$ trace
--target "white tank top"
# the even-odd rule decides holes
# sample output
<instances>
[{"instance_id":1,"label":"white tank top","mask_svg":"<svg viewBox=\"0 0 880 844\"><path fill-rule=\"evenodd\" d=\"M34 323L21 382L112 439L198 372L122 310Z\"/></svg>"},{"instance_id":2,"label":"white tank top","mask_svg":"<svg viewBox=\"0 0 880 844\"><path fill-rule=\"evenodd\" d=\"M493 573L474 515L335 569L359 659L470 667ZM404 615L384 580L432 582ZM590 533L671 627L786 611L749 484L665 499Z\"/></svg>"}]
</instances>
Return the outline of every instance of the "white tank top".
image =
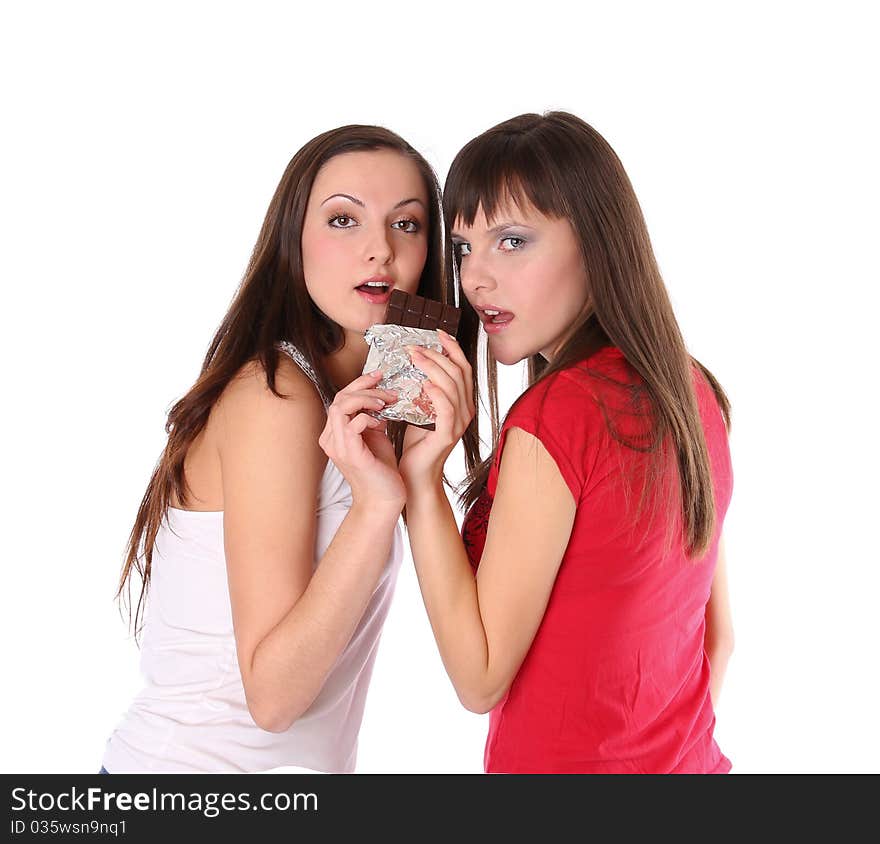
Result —
<instances>
[{"instance_id":1,"label":"white tank top","mask_svg":"<svg viewBox=\"0 0 880 844\"><path fill-rule=\"evenodd\" d=\"M146 683L108 741L102 765L111 773L164 772L252 772L291 767L327 772L349 773L355 770L357 739L380 634L388 611L402 557L401 524L395 527L391 552L371 600L354 633L309 709L285 733L269 733L256 726L248 711L236 653L224 551L222 511L198 512L170 508L157 536L152 563L151 584L145 612L140 668ZM316 567L351 506L351 487L329 459L321 481L317 507ZM287 342L279 344L318 386L314 372L297 349Z\"/></svg>"}]
</instances>

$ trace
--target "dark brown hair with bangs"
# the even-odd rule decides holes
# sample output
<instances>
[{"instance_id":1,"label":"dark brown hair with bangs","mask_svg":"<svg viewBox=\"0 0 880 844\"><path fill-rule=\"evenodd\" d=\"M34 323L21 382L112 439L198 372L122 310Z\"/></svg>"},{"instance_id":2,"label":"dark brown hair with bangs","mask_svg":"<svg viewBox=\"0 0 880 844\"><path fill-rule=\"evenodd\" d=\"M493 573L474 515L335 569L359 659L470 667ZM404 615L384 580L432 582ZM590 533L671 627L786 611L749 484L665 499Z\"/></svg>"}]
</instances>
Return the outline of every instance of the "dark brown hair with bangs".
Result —
<instances>
[{"instance_id":1,"label":"dark brown hair with bangs","mask_svg":"<svg viewBox=\"0 0 880 844\"><path fill-rule=\"evenodd\" d=\"M640 496L639 513L652 490L668 479L671 453L677 466L680 494L668 498L678 505L688 556L699 559L709 549L715 532L715 505L708 453L692 380L694 366L711 385L728 428L730 424L730 402L711 372L688 354L652 249L641 209L621 162L605 139L585 122L572 114L557 111L544 114L524 114L499 124L468 143L455 157L446 181L442 206L449 226L471 226L480 208L489 221L510 202L525 208L530 204L546 217L568 219L580 244L589 285L587 305L571 328L551 362L536 354L528 359L528 389L554 373L584 361L604 346L615 345L641 379L639 384L618 384L629 394L630 408L644 408L650 425L646 436L633 438L619 432L607 414L610 434L626 447L652 453L653 460ZM500 427L498 415L497 365L487 344L485 357L492 436L491 454L480 460L478 414L463 436L467 472L459 502L469 508L484 488L498 445ZM475 373L479 373L478 344L480 323L474 309L464 304L458 339ZM457 273L458 257L453 253L447 256L449 273ZM670 526L677 521L679 513L667 511ZM475 377L474 400L477 405L479 376Z\"/></svg>"},{"instance_id":2,"label":"dark brown hair with bangs","mask_svg":"<svg viewBox=\"0 0 880 844\"><path fill-rule=\"evenodd\" d=\"M309 196L318 171L332 158L345 153L391 149L415 163L421 173L428 195L428 251L417 293L428 298L446 301L440 192L437 176L426 160L400 136L380 126L348 125L324 133L307 142L291 159L272 198L243 280L208 348L199 377L189 391L173 405L166 420L167 443L141 501L130 537L117 591L119 599L125 589L130 611L130 585L133 570L141 576L142 586L134 617L136 636L140 631L138 624L150 580L153 549L158 530L173 498L185 507L190 497L183 466L188 449L207 423L211 410L226 386L245 364L256 359L265 372L269 387L276 396L285 397L276 390L276 374L280 353L275 345L278 340L290 340L310 362L325 395L332 399L336 392L323 359L340 348L345 340L342 329L319 310L307 292L303 271L301 236ZM402 451L404 424L390 422L388 430L399 460Z\"/></svg>"}]
</instances>

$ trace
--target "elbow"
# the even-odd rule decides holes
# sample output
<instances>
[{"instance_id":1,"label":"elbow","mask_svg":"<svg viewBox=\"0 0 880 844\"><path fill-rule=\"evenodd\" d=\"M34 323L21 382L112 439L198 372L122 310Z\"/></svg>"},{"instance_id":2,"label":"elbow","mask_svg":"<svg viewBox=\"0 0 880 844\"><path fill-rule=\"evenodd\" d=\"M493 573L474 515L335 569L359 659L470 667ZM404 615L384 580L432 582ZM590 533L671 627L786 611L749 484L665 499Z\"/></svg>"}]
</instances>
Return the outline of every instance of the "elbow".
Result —
<instances>
[{"instance_id":1,"label":"elbow","mask_svg":"<svg viewBox=\"0 0 880 844\"><path fill-rule=\"evenodd\" d=\"M494 705L482 700L466 698L460 695L459 694L459 699L465 709L476 714L485 714L491 711L494 707Z\"/></svg>"},{"instance_id":2,"label":"elbow","mask_svg":"<svg viewBox=\"0 0 880 844\"><path fill-rule=\"evenodd\" d=\"M294 724L309 709L321 688L304 688L300 685L282 684L275 678L267 678L264 673L258 673L252 670L242 674L242 679L247 707L251 718L258 728L268 733L283 733L289 730Z\"/></svg>"},{"instance_id":3,"label":"elbow","mask_svg":"<svg viewBox=\"0 0 880 844\"><path fill-rule=\"evenodd\" d=\"M506 689L494 692L490 692L483 690L469 690L456 687L456 693L463 707L469 711L476 714L485 714L493 710L503 697Z\"/></svg>"},{"instance_id":4,"label":"elbow","mask_svg":"<svg viewBox=\"0 0 880 844\"><path fill-rule=\"evenodd\" d=\"M732 636L724 642L723 646L722 657L726 664L731 658L733 654L734 650L734 640Z\"/></svg>"},{"instance_id":5,"label":"elbow","mask_svg":"<svg viewBox=\"0 0 880 844\"><path fill-rule=\"evenodd\" d=\"M732 628L728 628L720 639L715 648L728 660L733 653L735 642L733 630Z\"/></svg>"},{"instance_id":6,"label":"elbow","mask_svg":"<svg viewBox=\"0 0 880 844\"><path fill-rule=\"evenodd\" d=\"M252 700L248 697L248 709L252 719L257 727L264 731L272 733L283 733L290 729L299 717L299 713L291 713L290 709L285 709L276 702Z\"/></svg>"},{"instance_id":7,"label":"elbow","mask_svg":"<svg viewBox=\"0 0 880 844\"><path fill-rule=\"evenodd\" d=\"M732 630L727 630L721 635L713 636L707 644L707 653L712 663L717 661L726 663L731 657L734 651L734 638Z\"/></svg>"}]
</instances>

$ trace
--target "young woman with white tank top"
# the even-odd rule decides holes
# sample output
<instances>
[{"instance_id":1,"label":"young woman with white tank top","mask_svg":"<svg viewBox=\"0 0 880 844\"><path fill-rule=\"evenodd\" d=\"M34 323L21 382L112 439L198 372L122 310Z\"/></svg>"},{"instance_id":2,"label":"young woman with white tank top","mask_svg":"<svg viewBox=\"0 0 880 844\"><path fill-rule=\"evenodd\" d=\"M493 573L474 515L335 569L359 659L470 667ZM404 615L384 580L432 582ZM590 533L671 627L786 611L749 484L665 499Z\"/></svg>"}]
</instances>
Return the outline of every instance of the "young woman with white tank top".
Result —
<instances>
[{"instance_id":1,"label":"young woman with white tank top","mask_svg":"<svg viewBox=\"0 0 880 844\"><path fill-rule=\"evenodd\" d=\"M438 182L429 164L400 137L380 127L348 126L324 133L306 144L291 160L274 195L241 287L210 345L198 381L168 414L168 443L150 481L132 531L117 595L129 595L134 571L144 581L133 620L142 636L141 668L146 684L107 741L102 772L255 772L275 769L344 772L355 770L357 739L382 626L388 611L402 555L400 517L407 493L397 469L404 433L402 426L383 423L364 412L395 399L372 374L361 375L367 352L363 331L381 318L393 287L446 302Z\"/></svg>"}]
</instances>

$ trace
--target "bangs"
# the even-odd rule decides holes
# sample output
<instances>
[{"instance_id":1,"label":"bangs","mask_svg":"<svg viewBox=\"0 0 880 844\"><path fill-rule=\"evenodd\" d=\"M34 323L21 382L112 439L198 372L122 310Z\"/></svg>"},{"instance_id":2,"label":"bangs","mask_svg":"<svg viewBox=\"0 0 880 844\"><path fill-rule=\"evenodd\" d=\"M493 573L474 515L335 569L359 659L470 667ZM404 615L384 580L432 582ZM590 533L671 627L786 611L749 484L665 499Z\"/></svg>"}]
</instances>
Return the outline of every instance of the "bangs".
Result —
<instances>
[{"instance_id":1,"label":"bangs","mask_svg":"<svg viewBox=\"0 0 880 844\"><path fill-rule=\"evenodd\" d=\"M444 216L451 229L459 220L462 225L471 227L480 208L491 226L498 214L511 205L524 209L530 205L547 217L558 218L570 216L558 169L539 134L502 132L490 130L466 145L458 154L450 167L443 196Z\"/></svg>"}]
</instances>

